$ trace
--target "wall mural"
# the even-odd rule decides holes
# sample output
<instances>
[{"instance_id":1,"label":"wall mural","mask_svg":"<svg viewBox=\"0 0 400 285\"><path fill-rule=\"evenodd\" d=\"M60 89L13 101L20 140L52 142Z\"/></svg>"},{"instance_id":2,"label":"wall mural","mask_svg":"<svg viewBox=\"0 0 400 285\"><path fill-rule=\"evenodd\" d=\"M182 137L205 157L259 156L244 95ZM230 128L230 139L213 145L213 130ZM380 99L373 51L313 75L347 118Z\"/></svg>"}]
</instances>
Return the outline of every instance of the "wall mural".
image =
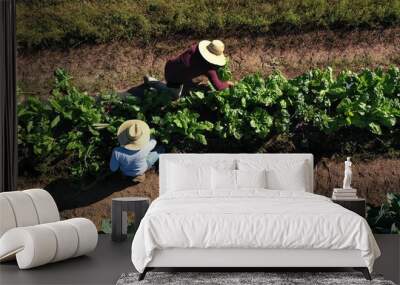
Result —
<instances>
[{"instance_id":1,"label":"wall mural","mask_svg":"<svg viewBox=\"0 0 400 285\"><path fill-rule=\"evenodd\" d=\"M218 153L314 153L315 193L331 197L334 187L342 187L346 157L351 157L351 184L371 206L370 222L377 232L385 232L394 218L386 214L385 225L375 223L379 214L377 207L384 203L387 212L399 202L400 182L400 48L399 6L386 5L378 16L357 13L361 8L352 6L351 1L343 6L325 1L309 7L287 0L272 4L246 0L246 5L225 1L223 6L213 1L112 1L17 1L18 85L18 101L19 190L37 187L48 189L65 217L84 216L94 221L98 228L107 227L110 216L111 198L125 196L147 196L154 200L158 195L158 154L171 152ZM362 9L377 10L372 4Z\"/></svg>"}]
</instances>

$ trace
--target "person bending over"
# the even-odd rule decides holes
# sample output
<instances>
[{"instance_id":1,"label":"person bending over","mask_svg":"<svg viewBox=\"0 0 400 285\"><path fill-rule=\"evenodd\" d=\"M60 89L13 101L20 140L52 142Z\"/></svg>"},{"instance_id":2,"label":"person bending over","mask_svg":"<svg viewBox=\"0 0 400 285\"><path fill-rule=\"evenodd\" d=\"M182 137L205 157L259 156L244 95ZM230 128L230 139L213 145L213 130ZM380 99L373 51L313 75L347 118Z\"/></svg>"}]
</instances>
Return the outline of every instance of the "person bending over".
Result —
<instances>
[{"instance_id":1,"label":"person bending over","mask_svg":"<svg viewBox=\"0 0 400 285\"><path fill-rule=\"evenodd\" d=\"M114 172L120 169L125 176L132 177L134 182L143 182L145 179L145 172L157 162L160 153L162 152L160 148L156 149L156 140L150 138L150 128L144 121L138 120L128 120L119 127L117 134L120 146L113 149L110 161L110 170Z\"/></svg>"},{"instance_id":2,"label":"person bending over","mask_svg":"<svg viewBox=\"0 0 400 285\"><path fill-rule=\"evenodd\" d=\"M209 41L207 40L203 40L194 45L175 58L168 60L165 66L165 77L168 87L171 88L180 89L179 94L182 90L182 86L193 86L193 79L202 75L208 76L207 77L216 90L223 90L233 85L233 83L229 81L223 81L219 79L217 71L219 67L226 65L226 58L224 55L224 45L222 41L218 40Z\"/></svg>"}]
</instances>

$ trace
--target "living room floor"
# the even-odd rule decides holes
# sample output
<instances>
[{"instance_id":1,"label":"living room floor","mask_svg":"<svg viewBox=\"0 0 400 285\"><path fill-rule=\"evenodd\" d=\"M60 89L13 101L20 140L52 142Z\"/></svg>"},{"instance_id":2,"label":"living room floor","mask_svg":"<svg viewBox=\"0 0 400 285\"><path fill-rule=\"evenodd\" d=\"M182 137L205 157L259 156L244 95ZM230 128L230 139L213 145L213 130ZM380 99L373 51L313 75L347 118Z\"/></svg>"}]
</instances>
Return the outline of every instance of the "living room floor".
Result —
<instances>
[{"instance_id":1,"label":"living room floor","mask_svg":"<svg viewBox=\"0 0 400 285\"><path fill-rule=\"evenodd\" d=\"M19 270L15 261L0 264L0 285L29 284L115 284L122 273L134 271L130 256L131 240L127 240L123 242L112 242L110 235L100 234L98 244L96 250L88 255L75 258L27 270Z\"/></svg>"}]
</instances>

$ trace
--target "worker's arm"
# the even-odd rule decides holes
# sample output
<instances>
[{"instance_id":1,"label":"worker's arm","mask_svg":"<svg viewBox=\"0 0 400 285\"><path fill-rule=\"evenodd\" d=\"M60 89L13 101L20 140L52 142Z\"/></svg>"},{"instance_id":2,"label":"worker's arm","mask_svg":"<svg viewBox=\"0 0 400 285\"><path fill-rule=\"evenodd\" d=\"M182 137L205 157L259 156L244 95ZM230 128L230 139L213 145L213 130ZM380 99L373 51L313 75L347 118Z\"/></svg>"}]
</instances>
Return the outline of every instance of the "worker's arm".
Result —
<instances>
[{"instance_id":1,"label":"worker's arm","mask_svg":"<svg viewBox=\"0 0 400 285\"><path fill-rule=\"evenodd\" d=\"M117 171L119 168L119 163L117 159L116 158L116 154L114 149L112 152L112 153L109 166L110 166L110 170L113 172Z\"/></svg>"},{"instance_id":2,"label":"worker's arm","mask_svg":"<svg viewBox=\"0 0 400 285\"><path fill-rule=\"evenodd\" d=\"M149 153L154 149L157 143L155 139L150 139L149 143L140 150L139 151L137 154L140 160L141 159L146 158Z\"/></svg>"},{"instance_id":3,"label":"worker's arm","mask_svg":"<svg viewBox=\"0 0 400 285\"><path fill-rule=\"evenodd\" d=\"M217 71L213 69L212 69L207 72L207 76L210 82L211 82L215 89L219 90L223 90L231 86L232 84L228 81L221 81L218 76Z\"/></svg>"}]
</instances>

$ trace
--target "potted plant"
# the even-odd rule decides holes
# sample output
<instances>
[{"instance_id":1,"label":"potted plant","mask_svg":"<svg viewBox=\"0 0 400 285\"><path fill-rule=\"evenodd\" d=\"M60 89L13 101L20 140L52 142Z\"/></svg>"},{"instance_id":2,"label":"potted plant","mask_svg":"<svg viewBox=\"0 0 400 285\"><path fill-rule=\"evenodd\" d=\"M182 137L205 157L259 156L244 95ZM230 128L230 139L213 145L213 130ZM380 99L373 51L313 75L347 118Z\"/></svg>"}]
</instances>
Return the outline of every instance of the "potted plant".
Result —
<instances>
[{"instance_id":1,"label":"potted plant","mask_svg":"<svg viewBox=\"0 0 400 285\"><path fill-rule=\"evenodd\" d=\"M400 208L400 194L388 193L387 196L387 201L378 207L368 206L367 211L367 220L373 232L382 254L380 258L376 260L375 271L383 274L386 278L391 280L398 284L400 281Z\"/></svg>"}]
</instances>

